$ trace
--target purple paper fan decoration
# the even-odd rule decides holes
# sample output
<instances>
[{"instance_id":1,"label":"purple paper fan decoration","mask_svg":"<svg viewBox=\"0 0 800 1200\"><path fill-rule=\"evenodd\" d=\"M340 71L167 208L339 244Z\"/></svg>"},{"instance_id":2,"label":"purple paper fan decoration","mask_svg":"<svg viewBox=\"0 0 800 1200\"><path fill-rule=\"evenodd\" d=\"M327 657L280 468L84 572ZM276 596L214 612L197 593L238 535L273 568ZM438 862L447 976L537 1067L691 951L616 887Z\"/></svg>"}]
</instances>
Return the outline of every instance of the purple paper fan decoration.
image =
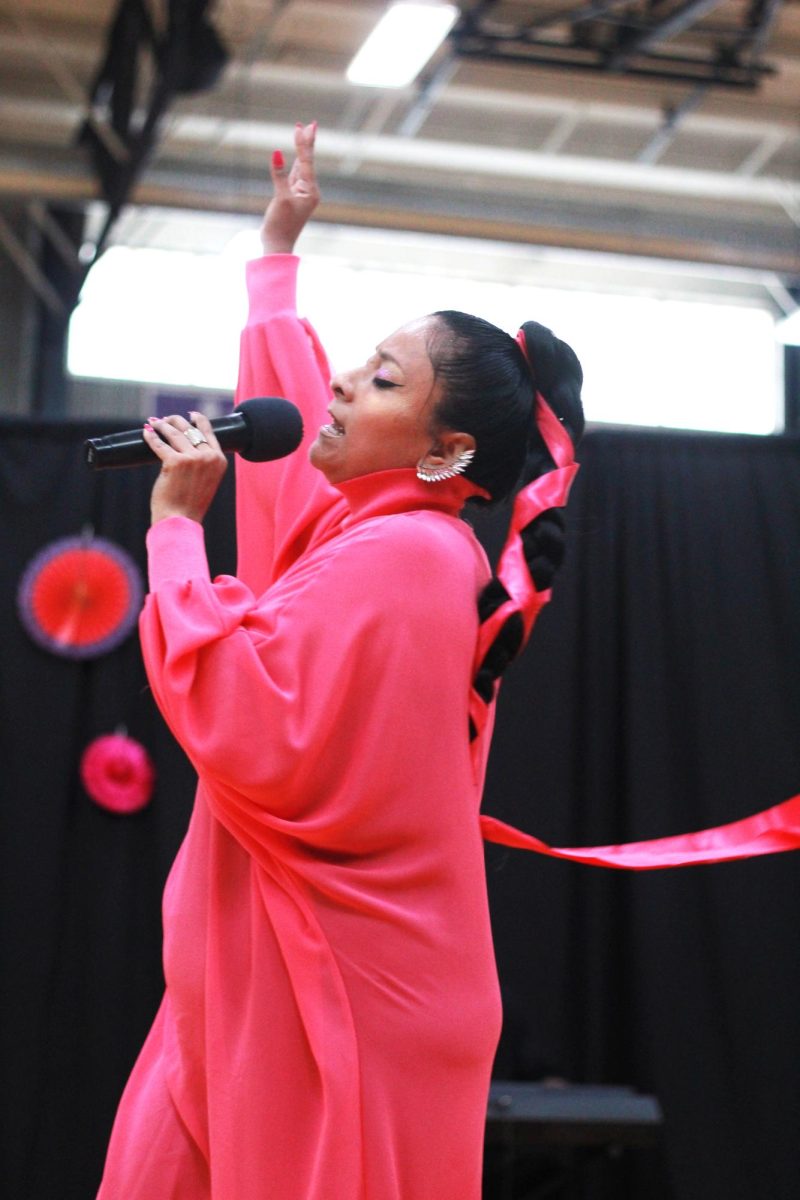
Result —
<instances>
[{"instance_id":1,"label":"purple paper fan decoration","mask_svg":"<svg viewBox=\"0 0 800 1200\"><path fill-rule=\"evenodd\" d=\"M96 657L113 649L127 637L135 626L143 598L143 584L138 567L126 551L106 539L76 536L59 539L49 544L33 558L24 571L17 591L17 606L21 622L33 641L44 649L62 657L81 659Z\"/></svg>"}]
</instances>

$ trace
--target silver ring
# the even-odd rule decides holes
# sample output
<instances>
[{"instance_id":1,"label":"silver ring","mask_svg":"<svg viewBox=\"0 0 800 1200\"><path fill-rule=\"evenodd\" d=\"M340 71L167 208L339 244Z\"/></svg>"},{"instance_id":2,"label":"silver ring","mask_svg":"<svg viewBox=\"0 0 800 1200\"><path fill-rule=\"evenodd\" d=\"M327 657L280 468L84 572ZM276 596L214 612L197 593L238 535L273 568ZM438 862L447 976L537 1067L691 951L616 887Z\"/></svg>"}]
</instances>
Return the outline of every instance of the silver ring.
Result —
<instances>
[{"instance_id":1,"label":"silver ring","mask_svg":"<svg viewBox=\"0 0 800 1200\"><path fill-rule=\"evenodd\" d=\"M202 444L208 444L208 439L198 430L194 426L190 426L182 431L193 446L196 447Z\"/></svg>"}]
</instances>

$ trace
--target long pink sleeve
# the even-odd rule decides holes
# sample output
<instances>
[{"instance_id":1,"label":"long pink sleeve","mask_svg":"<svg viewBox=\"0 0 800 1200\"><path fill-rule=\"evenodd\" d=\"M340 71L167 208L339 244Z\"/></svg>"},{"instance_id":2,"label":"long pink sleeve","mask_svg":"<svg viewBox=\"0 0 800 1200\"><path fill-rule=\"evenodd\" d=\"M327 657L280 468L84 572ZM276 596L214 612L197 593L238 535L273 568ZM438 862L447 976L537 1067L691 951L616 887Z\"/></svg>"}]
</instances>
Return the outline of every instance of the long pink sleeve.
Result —
<instances>
[{"instance_id":1,"label":"long pink sleeve","mask_svg":"<svg viewBox=\"0 0 800 1200\"><path fill-rule=\"evenodd\" d=\"M269 255L247 264L247 280L250 303L248 319L241 341L237 404L256 396L276 396L288 399L301 410L305 433L300 449L276 463L254 464L236 458L237 503L238 575L258 596L308 545L322 517L342 500L308 461L308 450L322 424L328 422L327 407L331 400L327 358L311 326L297 317L295 293L299 259L292 255Z\"/></svg>"}]
</instances>

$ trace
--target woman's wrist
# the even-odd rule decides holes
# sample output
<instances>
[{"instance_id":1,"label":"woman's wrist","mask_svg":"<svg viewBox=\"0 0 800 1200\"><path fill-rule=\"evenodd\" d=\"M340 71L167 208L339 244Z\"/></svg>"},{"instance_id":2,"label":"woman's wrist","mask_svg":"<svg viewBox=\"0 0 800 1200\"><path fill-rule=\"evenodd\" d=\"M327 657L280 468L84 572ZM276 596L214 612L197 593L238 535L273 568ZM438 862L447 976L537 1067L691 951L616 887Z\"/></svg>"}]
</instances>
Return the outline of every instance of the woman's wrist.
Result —
<instances>
[{"instance_id":1,"label":"woman's wrist","mask_svg":"<svg viewBox=\"0 0 800 1200\"><path fill-rule=\"evenodd\" d=\"M203 514L172 507L163 507L160 506L151 508L151 519L150 523L151 527L165 520L175 517L190 520L202 525L203 521Z\"/></svg>"},{"instance_id":2,"label":"woman's wrist","mask_svg":"<svg viewBox=\"0 0 800 1200\"><path fill-rule=\"evenodd\" d=\"M268 238L264 237L261 241L263 256L276 255L294 255L295 242L293 239L273 237Z\"/></svg>"}]
</instances>

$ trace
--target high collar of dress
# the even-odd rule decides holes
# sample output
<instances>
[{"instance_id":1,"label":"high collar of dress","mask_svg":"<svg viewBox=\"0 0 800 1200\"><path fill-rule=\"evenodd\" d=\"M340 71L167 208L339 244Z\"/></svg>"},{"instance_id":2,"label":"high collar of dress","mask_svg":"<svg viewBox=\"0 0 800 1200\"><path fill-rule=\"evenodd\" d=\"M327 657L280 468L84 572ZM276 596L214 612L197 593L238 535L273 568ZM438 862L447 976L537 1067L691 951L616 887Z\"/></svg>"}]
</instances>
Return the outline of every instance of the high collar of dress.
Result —
<instances>
[{"instance_id":1,"label":"high collar of dress","mask_svg":"<svg viewBox=\"0 0 800 1200\"><path fill-rule=\"evenodd\" d=\"M470 497L488 495L483 489L462 476L434 483L426 483L419 480L413 467L371 473L337 484L336 488L347 502L350 512L347 523L366 520L372 517L421 510L436 511L457 516Z\"/></svg>"}]
</instances>

